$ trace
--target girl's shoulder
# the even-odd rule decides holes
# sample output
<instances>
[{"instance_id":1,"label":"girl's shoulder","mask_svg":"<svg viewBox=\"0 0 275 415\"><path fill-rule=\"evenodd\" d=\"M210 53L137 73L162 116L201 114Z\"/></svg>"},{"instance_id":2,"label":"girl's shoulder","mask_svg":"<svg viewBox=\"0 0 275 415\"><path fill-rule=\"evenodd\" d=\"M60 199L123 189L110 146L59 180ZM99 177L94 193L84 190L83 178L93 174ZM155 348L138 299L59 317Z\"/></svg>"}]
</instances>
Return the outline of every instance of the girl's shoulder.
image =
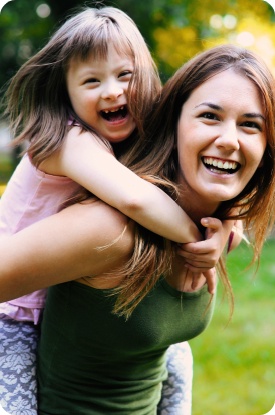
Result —
<instances>
[{"instance_id":1,"label":"girl's shoulder","mask_svg":"<svg viewBox=\"0 0 275 415\"><path fill-rule=\"evenodd\" d=\"M82 145L86 143L90 146L91 145L93 144L98 147L99 146L107 151L112 153L113 155L113 149L109 141L105 139L105 138L98 135L94 131L90 130L84 130L82 126L81 125L73 124L64 138L63 146L66 143L71 142L75 142L75 144Z\"/></svg>"}]
</instances>

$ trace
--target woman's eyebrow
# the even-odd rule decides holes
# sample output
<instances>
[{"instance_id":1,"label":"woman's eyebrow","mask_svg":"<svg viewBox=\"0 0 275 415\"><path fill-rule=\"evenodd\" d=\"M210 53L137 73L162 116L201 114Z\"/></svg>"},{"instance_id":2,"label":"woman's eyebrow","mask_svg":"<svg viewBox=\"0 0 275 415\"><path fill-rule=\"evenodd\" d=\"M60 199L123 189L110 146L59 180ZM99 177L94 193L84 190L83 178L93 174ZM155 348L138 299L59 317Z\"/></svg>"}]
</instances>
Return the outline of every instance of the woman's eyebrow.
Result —
<instances>
[{"instance_id":1,"label":"woman's eyebrow","mask_svg":"<svg viewBox=\"0 0 275 415\"><path fill-rule=\"evenodd\" d=\"M222 107L216 104L214 104L210 102L204 102L200 104L195 107L196 108L200 107L201 106L207 106L215 110L224 111Z\"/></svg>"},{"instance_id":2,"label":"woman's eyebrow","mask_svg":"<svg viewBox=\"0 0 275 415\"><path fill-rule=\"evenodd\" d=\"M262 119L265 123L266 120L264 116L262 114L258 113L245 113L244 116L248 118L258 118Z\"/></svg>"},{"instance_id":3,"label":"woman's eyebrow","mask_svg":"<svg viewBox=\"0 0 275 415\"><path fill-rule=\"evenodd\" d=\"M224 111L224 109L220 106L216 104L209 102L204 102L194 107L197 108L201 106L207 106L215 110ZM242 115L248 118L260 118L264 121L266 121L265 117L260 113L252 112L254 113L246 113Z\"/></svg>"}]
</instances>

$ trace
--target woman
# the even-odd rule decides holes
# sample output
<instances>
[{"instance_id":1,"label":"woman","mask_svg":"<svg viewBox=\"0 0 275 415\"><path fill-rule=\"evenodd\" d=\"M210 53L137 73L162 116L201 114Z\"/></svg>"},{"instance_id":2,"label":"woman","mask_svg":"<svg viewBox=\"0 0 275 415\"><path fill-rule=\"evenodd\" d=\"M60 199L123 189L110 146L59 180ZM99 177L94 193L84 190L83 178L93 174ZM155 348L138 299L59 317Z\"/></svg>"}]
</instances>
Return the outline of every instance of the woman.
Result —
<instances>
[{"instance_id":1,"label":"woman","mask_svg":"<svg viewBox=\"0 0 275 415\"><path fill-rule=\"evenodd\" d=\"M169 345L187 340L201 333L209 323L213 311L214 301L205 284L205 277L201 273L194 291L192 273L188 269L188 261L194 257L196 251L193 244L187 244L183 256L176 255L172 244L134 224L117 211L99 201L72 205L56 215L32 226L1 242L0 248L4 259L0 265L1 301L57 283L49 292L43 321L39 355L39 414L71 413L84 414L155 414L160 394L160 385L165 376L165 352ZM197 56L179 70L166 85L161 96L148 120L144 145L133 149L122 161L139 174L156 182L172 195L200 228L206 227L206 238L216 222L208 216L215 216L220 219L241 219L252 228L256 257L260 252L267 229L273 221L274 187L274 79L263 63L250 52L230 45L212 49ZM225 272L220 272L228 290L230 285ZM266 218L265 211L272 211L272 217Z\"/></svg>"}]
</instances>

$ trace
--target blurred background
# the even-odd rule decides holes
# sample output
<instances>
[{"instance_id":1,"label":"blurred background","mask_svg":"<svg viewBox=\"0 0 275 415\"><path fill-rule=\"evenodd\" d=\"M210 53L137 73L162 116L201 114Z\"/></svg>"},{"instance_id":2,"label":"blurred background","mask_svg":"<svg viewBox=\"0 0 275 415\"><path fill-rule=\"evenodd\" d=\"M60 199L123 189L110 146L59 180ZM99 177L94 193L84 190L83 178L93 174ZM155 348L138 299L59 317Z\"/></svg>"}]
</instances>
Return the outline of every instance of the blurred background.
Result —
<instances>
[{"instance_id":1,"label":"blurred background","mask_svg":"<svg viewBox=\"0 0 275 415\"><path fill-rule=\"evenodd\" d=\"M138 0L86 1L76 0L13 0L7 2L2 8L0 15L0 91L3 96L6 83L21 65L44 45L57 26L61 24L69 13L76 8L84 6L109 5L120 8L133 18L147 42L158 66L163 83L180 66L196 53L215 45L222 43L236 43L252 49L262 55L269 67L275 71L275 16L273 8L266 2L261 0ZM9 140L9 133L0 117L0 184L5 183L17 163L17 154L6 148ZM0 5L7 1L1 0Z\"/></svg>"},{"instance_id":2,"label":"blurred background","mask_svg":"<svg viewBox=\"0 0 275 415\"><path fill-rule=\"evenodd\" d=\"M76 8L84 6L114 6L120 8L133 18L144 37L158 66L163 83L183 63L198 52L220 43L235 43L253 50L260 54L275 74L275 15L272 6L263 0L132 0L98 1L59 0L13 0L4 5L0 14L0 79L1 97L4 93L6 83L22 64L45 44L55 28L61 24L69 13ZM270 238L265 245L260 265L255 276L255 268L243 271L249 263L251 256L250 248L243 243L229 258L229 271L235 296L235 311L230 323L227 302L222 300L222 292L219 287L217 308L213 321L204 334L191 342L194 356L194 384L193 415L262 415L270 411L275 401L275 364L274 360L275 318L274 283L275 264L274 260L275 242ZM18 151L11 149L9 129L0 113L0 193L3 189L18 161Z\"/></svg>"}]
</instances>

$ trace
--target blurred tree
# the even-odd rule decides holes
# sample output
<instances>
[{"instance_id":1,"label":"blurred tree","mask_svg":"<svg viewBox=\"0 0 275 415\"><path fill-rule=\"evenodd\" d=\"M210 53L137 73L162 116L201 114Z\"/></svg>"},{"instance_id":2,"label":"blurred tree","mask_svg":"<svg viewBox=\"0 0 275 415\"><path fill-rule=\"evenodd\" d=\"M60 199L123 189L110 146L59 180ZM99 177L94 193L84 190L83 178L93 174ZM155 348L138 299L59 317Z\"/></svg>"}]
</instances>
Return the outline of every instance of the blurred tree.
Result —
<instances>
[{"instance_id":1,"label":"blurred tree","mask_svg":"<svg viewBox=\"0 0 275 415\"><path fill-rule=\"evenodd\" d=\"M49 37L71 11L77 8L88 6L94 7L106 5L120 8L133 18L148 44L160 71L161 78L164 82L180 65L198 52L216 44L232 42L237 43L255 50L261 54L270 67L275 68L275 15L271 6L262 0L136 0L14 0L7 3L2 9L0 17L0 99L5 90L6 83L23 63L47 42Z\"/></svg>"},{"instance_id":2,"label":"blurred tree","mask_svg":"<svg viewBox=\"0 0 275 415\"><path fill-rule=\"evenodd\" d=\"M261 0L144 0L93 0L86 2L78 0L19 0L13 0L4 6L0 15L0 88L7 81L23 62L43 46L56 26L64 19L70 10L83 6L111 5L120 8L134 19L147 42L159 67L163 81L174 72L177 67L196 53L214 44L224 42L236 42L263 52L271 65L275 65L274 60L275 52L275 32L274 28L275 16L272 7L267 3Z\"/></svg>"},{"instance_id":3,"label":"blurred tree","mask_svg":"<svg viewBox=\"0 0 275 415\"><path fill-rule=\"evenodd\" d=\"M158 61L158 65L163 77L169 76L184 62L200 51L220 43L236 43L254 50L262 55L269 65L275 69L275 31L274 27L275 15L270 5L263 1L259 0L198 0L194 1L190 0L171 0L162 7L154 11L155 20L153 25L154 49Z\"/></svg>"},{"instance_id":4,"label":"blurred tree","mask_svg":"<svg viewBox=\"0 0 275 415\"><path fill-rule=\"evenodd\" d=\"M0 87L11 77L18 68L23 63L37 50L49 35L49 31L52 27L54 22L52 16L45 18L39 17L37 13L37 8L39 5L36 0L16 0L6 4L3 8L0 17L0 37L1 41L0 48Z\"/></svg>"}]
</instances>

